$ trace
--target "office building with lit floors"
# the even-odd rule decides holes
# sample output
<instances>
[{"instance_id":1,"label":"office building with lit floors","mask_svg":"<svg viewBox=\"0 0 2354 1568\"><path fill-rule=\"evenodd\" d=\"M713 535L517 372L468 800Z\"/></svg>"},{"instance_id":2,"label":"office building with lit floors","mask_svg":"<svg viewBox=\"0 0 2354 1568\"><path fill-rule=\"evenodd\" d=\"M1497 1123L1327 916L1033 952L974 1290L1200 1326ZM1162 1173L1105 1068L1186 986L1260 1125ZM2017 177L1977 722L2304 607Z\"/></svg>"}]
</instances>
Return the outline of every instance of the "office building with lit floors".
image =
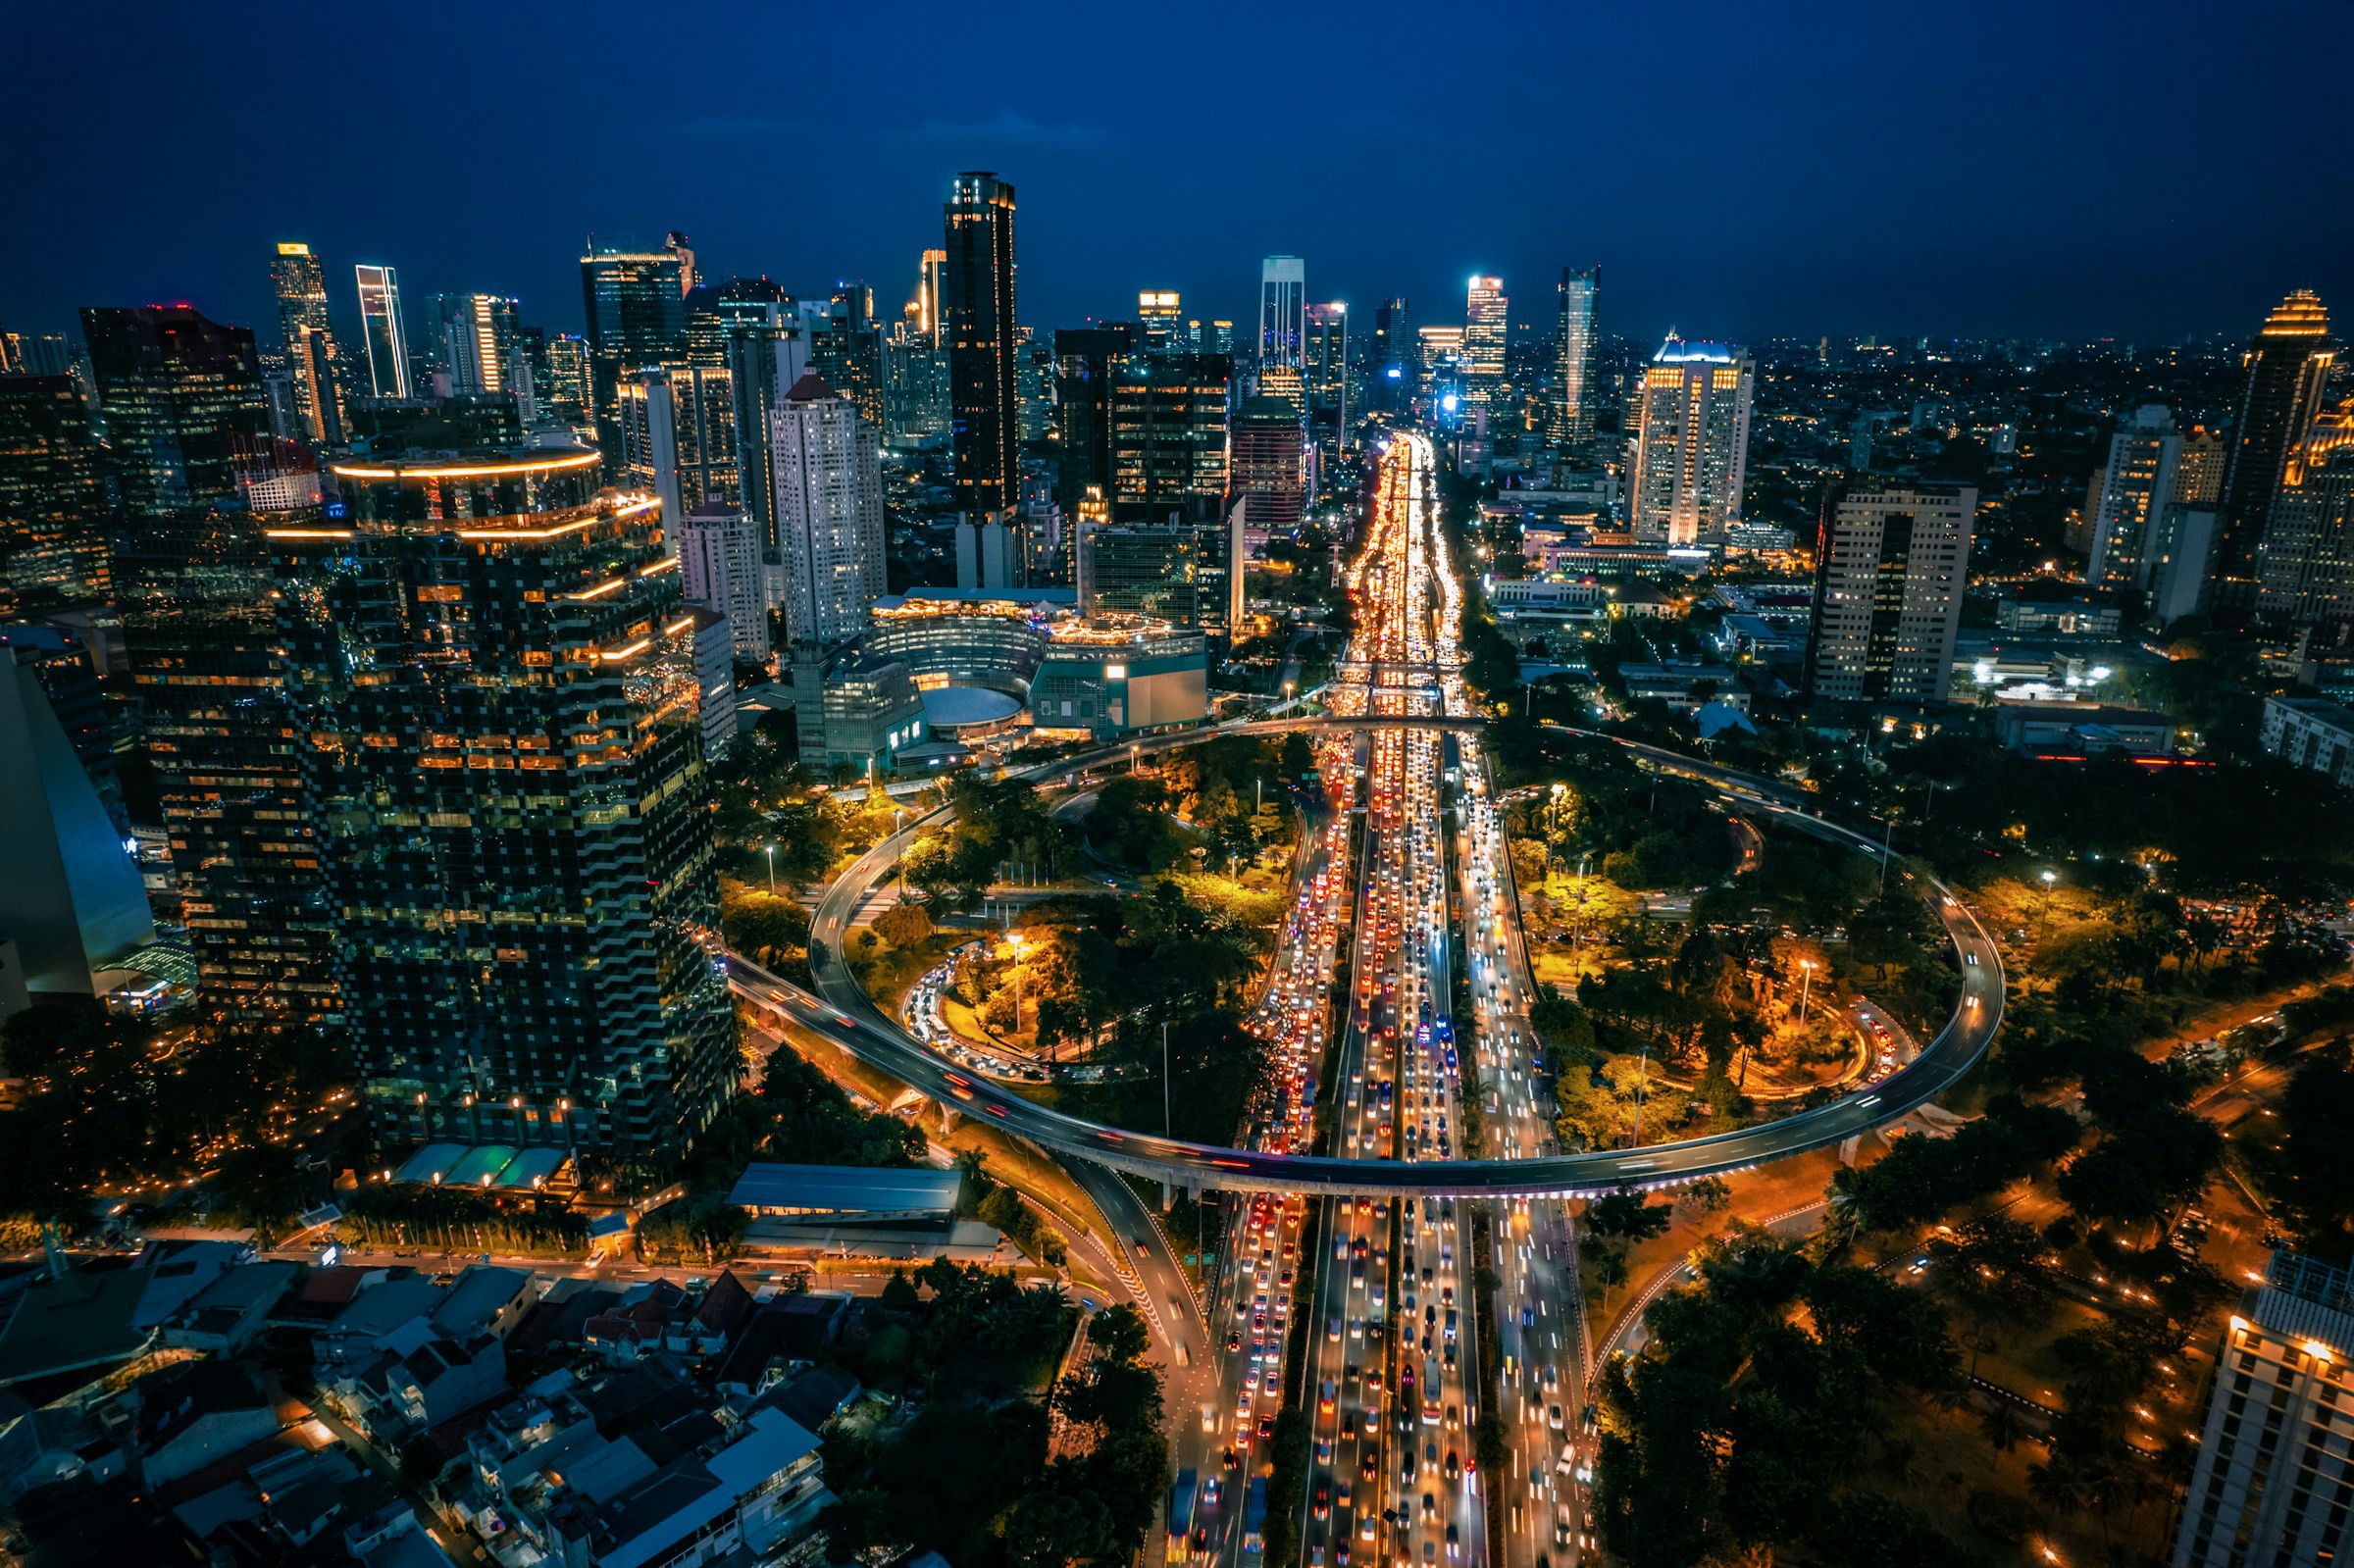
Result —
<instances>
[{"instance_id":1,"label":"office building with lit floors","mask_svg":"<svg viewBox=\"0 0 2354 1568\"><path fill-rule=\"evenodd\" d=\"M1815 625L1807 676L1807 695L1839 701L1943 702L1947 697L1976 503L1972 486L1921 484L1858 486L1829 504L1818 531Z\"/></svg>"},{"instance_id":2,"label":"office building with lit floors","mask_svg":"<svg viewBox=\"0 0 2354 1568\"><path fill-rule=\"evenodd\" d=\"M1635 460L1628 489L1629 522L1636 536L1679 545L1718 537L1741 517L1755 370L1753 357L1740 347L1668 337L1646 368L1642 379Z\"/></svg>"},{"instance_id":3,"label":"office building with lit floors","mask_svg":"<svg viewBox=\"0 0 2354 1568\"><path fill-rule=\"evenodd\" d=\"M815 374L801 377L773 410L771 466L777 498L779 566L771 601L782 606L789 639L832 646L864 631L874 599L885 591L885 522L880 465L880 430Z\"/></svg>"},{"instance_id":4,"label":"office building with lit floors","mask_svg":"<svg viewBox=\"0 0 2354 1568\"><path fill-rule=\"evenodd\" d=\"M2271 1257L2263 1283L2245 1291L2218 1348L2215 1379L2171 1559L2174 1568L2311 1568L2335 1562L2343 1554L2350 1514L2354 1514L2354 1384L2346 1369L2354 1348L2354 1286L2346 1270L2281 1250Z\"/></svg>"},{"instance_id":5,"label":"office building with lit floors","mask_svg":"<svg viewBox=\"0 0 2354 1568\"><path fill-rule=\"evenodd\" d=\"M696 939L717 918L697 668L717 643L711 619L687 606L653 497L599 489L599 454L580 447L346 461L333 469L348 514L322 526L273 531L281 555L281 634L357 1074L381 1143L559 1146L652 1163L707 1127L735 1086L736 1060L729 995Z\"/></svg>"}]
</instances>

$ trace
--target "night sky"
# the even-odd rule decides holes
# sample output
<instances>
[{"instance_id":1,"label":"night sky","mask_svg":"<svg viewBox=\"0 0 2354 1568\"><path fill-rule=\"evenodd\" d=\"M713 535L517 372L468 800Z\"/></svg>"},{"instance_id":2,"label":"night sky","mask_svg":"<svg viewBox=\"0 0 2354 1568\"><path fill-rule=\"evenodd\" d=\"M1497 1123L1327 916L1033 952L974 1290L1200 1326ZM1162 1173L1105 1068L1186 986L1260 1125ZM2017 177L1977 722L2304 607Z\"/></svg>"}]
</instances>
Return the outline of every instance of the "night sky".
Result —
<instances>
[{"instance_id":1,"label":"night sky","mask_svg":"<svg viewBox=\"0 0 2354 1568\"><path fill-rule=\"evenodd\" d=\"M2342 69L2354 55L2354 3L2319 0L2241 6L2096 3L1271 6L456 4L12 5L0 32L13 109L0 177L0 327L69 330L76 306L183 300L275 337L266 265L276 239L306 238L321 255L346 330L355 261L396 264L407 295L474 288L521 295L527 323L580 330L579 253L586 232L689 230L708 274L766 273L801 294L863 276L886 316L908 294L952 172L992 168L1017 185L1021 318L1041 328L1131 313L1140 286L1177 287L1191 314L1254 322L1257 257L1285 250L1305 256L1310 295L1369 311L1383 293L1409 294L1419 322L1458 321L1467 274L1501 272L1520 320L1546 332L1561 265L1602 263L1604 329L1632 335L2004 334L2134 338L2250 332L2281 292L2303 284L2354 322L2354 201L2342 164Z\"/></svg>"}]
</instances>

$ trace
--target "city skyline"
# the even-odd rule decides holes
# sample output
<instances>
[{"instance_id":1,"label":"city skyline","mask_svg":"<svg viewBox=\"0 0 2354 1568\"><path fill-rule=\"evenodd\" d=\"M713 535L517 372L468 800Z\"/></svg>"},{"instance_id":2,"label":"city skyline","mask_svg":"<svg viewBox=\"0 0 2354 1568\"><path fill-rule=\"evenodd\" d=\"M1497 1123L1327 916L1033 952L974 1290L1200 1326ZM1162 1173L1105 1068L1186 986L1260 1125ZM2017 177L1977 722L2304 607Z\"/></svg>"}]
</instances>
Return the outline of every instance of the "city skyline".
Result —
<instances>
[{"instance_id":1,"label":"city skyline","mask_svg":"<svg viewBox=\"0 0 2354 1568\"><path fill-rule=\"evenodd\" d=\"M1025 323L1045 327L1124 316L1137 288L1176 286L1196 313L1250 321L1259 257L1305 256L1311 297L1371 308L1402 294L1424 320L1473 273L1498 275L1525 303L1515 322L1544 336L1539 300L1565 261L1612 268L1611 333L1656 338L1669 327L1740 341L1812 333L2177 339L2187 332L2234 334L2245 300L2298 287L2347 295L2354 217L2314 199L2293 149L2327 139L2327 114L2313 96L2269 91L2269 50L2149 16L2129 48L2098 22L1993 8L1947 25L1848 13L1783 28L1732 13L1690 35L1620 18L1597 24L1590 75L1514 86L1506 59L1545 58L1563 24L1526 18L1510 29L1517 47L1467 67L1419 57L1407 37L1335 20L1334 49L1369 81L1407 69L1434 91L1264 107L1181 166L1157 159L1122 108L1126 83L1091 85L1086 62L1126 48L1116 25L1059 49L1051 94L1017 46L990 91L924 60L908 61L887 99L864 84L808 82L788 113L678 114L591 159L551 159L534 172L531 201L448 177L472 159L452 138L496 135L528 103L500 93L456 118L424 117L397 149L354 129L269 140L277 172L257 198L225 204L194 175L149 178L136 205L91 199L130 147L169 131L190 170L250 155L261 124L136 60L119 62L122 110L9 174L13 210L55 215L70 242L20 249L0 279L16 330L62 331L81 304L187 300L221 321L269 320L269 247L297 238L322 258L343 322L355 263L396 266L408 296L481 290L523 299L526 318L575 330L572 267L588 235L692 233L712 276L766 274L801 293L861 276L891 304L906 296L945 182L959 169L995 169L1023 190ZM593 24L534 30L522 17L482 31L429 11L412 24L456 81L601 67L578 41L604 35ZM224 49L312 50L346 61L370 95L399 96L399 52L357 51L345 25L263 10L215 40ZM745 202L741 171L790 163L815 125L846 130L863 154L832 178L795 177L788 204ZM21 30L31 113L76 78L72 21L37 18ZM1743 81L1654 137L1635 126L1648 107L1680 98L1661 73ZM2354 40L2346 9L2309 4L2277 25L2323 57ZM2196 74L2211 114L2160 120L2132 84ZM1889 135L1919 117L1910 80L1927 72L1972 87L1931 129ZM1695 244L1678 175L1709 166L1713 229L1742 242ZM1279 137L1336 175L1302 183L1248 156L1255 137ZM1373 203L1383 191L1430 189L1446 220L1388 226ZM633 63L650 71L687 45L653 36ZM1550 107L1564 89L1586 105L1565 136ZM796 50L843 25L823 17L794 25ZM1870 211L1862 233L1840 214Z\"/></svg>"}]
</instances>

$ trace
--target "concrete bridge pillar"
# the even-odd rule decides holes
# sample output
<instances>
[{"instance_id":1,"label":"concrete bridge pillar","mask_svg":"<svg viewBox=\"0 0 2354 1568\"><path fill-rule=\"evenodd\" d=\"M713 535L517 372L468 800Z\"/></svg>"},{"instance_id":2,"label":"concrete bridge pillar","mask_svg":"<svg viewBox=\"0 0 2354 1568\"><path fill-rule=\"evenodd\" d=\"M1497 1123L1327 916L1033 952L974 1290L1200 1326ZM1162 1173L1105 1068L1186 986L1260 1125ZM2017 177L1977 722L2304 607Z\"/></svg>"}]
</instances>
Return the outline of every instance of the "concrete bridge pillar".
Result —
<instances>
[{"instance_id":1,"label":"concrete bridge pillar","mask_svg":"<svg viewBox=\"0 0 2354 1568\"><path fill-rule=\"evenodd\" d=\"M1161 1183L1161 1193L1160 1206L1164 1215L1171 1210L1176 1196L1182 1189L1174 1185L1170 1180L1164 1178Z\"/></svg>"},{"instance_id":2,"label":"concrete bridge pillar","mask_svg":"<svg viewBox=\"0 0 2354 1568\"><path fill-rule=\"evenodd\" d=\"M942 1134L944 1138L951 1132L956 1122L956 1113L952 1106L944 1101L940 1104L942 1124Z\"/></svg>"}]
</instances>

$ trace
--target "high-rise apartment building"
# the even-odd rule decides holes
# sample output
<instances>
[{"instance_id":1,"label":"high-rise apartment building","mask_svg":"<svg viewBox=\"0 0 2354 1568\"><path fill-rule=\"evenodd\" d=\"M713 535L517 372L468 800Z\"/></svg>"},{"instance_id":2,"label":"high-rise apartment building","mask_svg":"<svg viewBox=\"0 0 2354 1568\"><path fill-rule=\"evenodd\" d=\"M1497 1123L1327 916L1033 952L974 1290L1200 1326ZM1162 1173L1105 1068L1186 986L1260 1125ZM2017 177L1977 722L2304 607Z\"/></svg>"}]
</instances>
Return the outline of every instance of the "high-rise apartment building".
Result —
<instances>
[{"instance_id":1,"label":"high-rise apartment building","mask_svg":"<svg viewBox=\"0 0 2354 1568\"><path fill-rule=\"evenodd\" d=\"M2318 412L2332 359L2327 311L2311 290L2291 292L2270 315L2249 352L2221 505L2221 532L2216 563L2213 607L2226 615L2243 613L2251 606L2259 552L2273 501L2286 465Z\"/></svg>"},{"instance_id":2,"label":"high-rise apartment building","mask_svg":"<svg viewBox=\"0 0 2354 1568\"><path fill-rule=\"evenodd\" d=\"M2269 1260L2263 1283L2245 1291L2217 1350L2215 1379L2170 1560L2173 1568L2270 1568L2332 1563L2344 1553L2349 1516L2354 1513L2354 1454L2345 1440L2350 1399L2348 1362L2354 1355L2354 1290L2346 1270L2280 1250Z\"/></svg>"},{"instance_id":3,"label":"high-rise apartment building","mask_svg":"<svg viewBox=\"0 0 2354 1568\"><path fill-rule=\"evenodd\" d=\"M343 462L333 470L348 512L332 527L275 531L284 582L281 627L293 707L356 1071L378 1141L394 1146L439 1141L571 1148L655 1166L718 1115L739 1071L727 990L696 938L717 920L700 706L698 628L649 498L599 490L594 451L536 448Z\"/></svg>"},{"instance_id":4,"label":"high-rise apartment building","mask_svg":"<svg viewBox=\"0 0 2354 1568\"><path fill-rule=\"evenodd\" d=\"M106 506L99 449L90 430L84 395L71 375L0 375L0 617L26 609L101 601L110 591L111 574L106 532Z\"/></svg>"},{"instance_id":5,"label":"high-rise apartment building","mask_svg":"<svg viewBox=\"0 0 2354 1568\"><path fill-rule=\"evenodd\" d=\"M1298 368L1302 363L1305 336L1305 298L1304 258L1281 254L1262 259L1257 352L1259 366L1282 365Z\"/></svg>"},{"instance_id":6,"label":"high-rise apartment building","mask_svg":"<svg viewBox=\"0 0 2354 1568\"><path fill-rule=\"evenodd\" d=\"M2152 554L2164 509L2176 494L2183 442L2171 411L2166 405L2145 405L2113 434L2091 522L2085 583L2096 590L2148 590Z\"/></svg>"},{"instance_id":7,"label":"high-rise apartment building","mask_svg":"<svg viewBox=\"0 0 2354 1568\"><path fill-rule=\"evenodd\" d=\"M1057 329L1053 335L1057 379L1057 406L1060 425L1054 496L1062 511L1073 516L1092 489L1107 497L1113 488L1110 448L1112 382L1138 345L1138 329L1134 324L1113 322L1081 329Z\"/></svg>"},{"instance_id":8,"label":"high-rise apartment building","mask_svg":"<svg viewBox=\"0 0 2354 1568\"><path fill-rule=\"evenodd\" d=\"M1755 369L1752 357L1743 349L1718 343L1688 341L1670 334L1644 372L1637 447L1629 488L1629 520L1638 536L1679 545L1718 535L1741 516Z\"/></svg>"},{"instance_id":9,"label":"high-rise apartment building","mask_svg":"<svg viewBox=\"0 0 2354 1568\"><path fill-rule=\"evenodd\" d=\"M341 440L343 408L323 268L306 243L280 242L273 260L272 278L286 364L294 390L296 411L305 438L318 445L335 444Z\"/></svg>"},{"instance_id":10,"label":"high-rise apartment building","mask_svg":"<svg viewBox=\"0 0 2354 1568\"><path fill-rule=\"evenodd\" d=\"M1132 358L1111 378L1109 445L1112 482L1109 498L1114 522L1160 521L1175 511L1195 515L1219 507L1228 487L1227 419L1232 376L1231 361L1220 355L1181 354Z\"/></svg>"},{"instance_id":11,"label":"high-rise apartment building","mask_svg":"<svg viewBox=\"0 0 2354 1568\"><path fill-rule=\"evenodd\" d=\"M714 501L689 512L675 529L686 599L727 617L734 660L748 663L763 663L773 651L761 529L743 508Z\"/></svg>"},{"instance_id":12,"label":"high-rise apartment building","mask_svg":"<svg viewBox=\"0 0 2354 1568\"><path fill-rule=\"evenodd\" d=\"M778 589L770 599L783 607L788 636L794 642L828 646L851 639L866 629L874 600L886 591L885 536L878 432L849 402L812 373L793 385L775 411L773 463L779 505L781 557Z\"/></svg>"},{"instance_id":13,"label":"high-rise apartment building","mask_svg":"<svg viewBox=\"0 0 2354 1568\"><path fill-rule=\"evenodd\" d=\"M2269 622L2319 629L2328 633L2323 640L2342 643L2354 634L2354 403L2349 403L2318 418L2285 466L2259 553L2259 614Z\"/></svg>"},{"instance_id":14,"label":"high-rise apartment building","mask_svg":"<svg viewBox=\"0 0 2354 1568\"><path fill-rule=\"evenodd\" d=\"M739 505L743 499L737 422L738 404L732 374L725 369L678 365L628 372L618 389L617 420L621 439L619 472L623 486L652 493L662 501L661 523L670 528L690 512L710 504Z\"/></svg>"},{"instance_id":15,"label":"high-rise apartment building","mask_svg":"<svg viewBox=\"0 0 2354 1568\"><path fill-rule=\"evenodd\" d=\"M162 518L237 499L235 468L238 455L266 443L271 435L263 375L252 330L214 323L187 305L124 308L88 307L80 313L106 425L107 456L124 510L134 522Z\"/></svg>"},{"instance_id":16,"label":"high-rise apartment building","mask_svg":"<svg viewBox=\"0 0 2354 1568\"><path fill-rule=\"evenodd\" d=\"M1493 408L1505 382L1509 305L1501 278L1474 275L1468 281L1462 346L1465 370L1465 393L1478 407Z\"/></svg>"},{"instance_id":17,"label":"high-rise apartment building","mask_svg":"<svg viewBox=\"0 0 2354 1568\"><path fill-rule=\"evenodd\" d=\"M373 395L380 398L406 398L414 395L406 329L396 272L392 267L362 264L355 268L363 339Z\"/></svg>"},{"instance_id":18,"label":"high-rise apartment building","mask_svg":"<svg viewBox=\"0 0 2354 1568\"><path fill-rule=\"evenodd\" d=\"M1047 442L1054 431L1055 362L1049 341L1037 341L1032 328L1024 327L1017 329L1017 406L1021 439L1026 444Z\"/></svg>"},{"instance_id":19,"label":"high-rise apartment building","mask_svg":"<svg viewBox=\"0 0 2354 1568\"><path fill-rule=\"evenodd\" d=\"M837 284L822 314L812 313L807 368L855 405L864 419L879 430L885 426L883 330L872 315L872 289L861 281Z\"/></svg>"},{"instance_id":20,"label":"high-rise apartment building","mask_svg":"<svg viewBox=\"0 0 2354 1568\"><path fill-rule=\"evenodd\" d=\"M1348 310L1343 302L1307 306L1305 314L1305 342L1303 371L1307 394L1311 440L1329 455L1336 455L1348 447L1354 371L1348 328Z\"/></svg>"},{"instance_id":21,"label":"high-rise apartment building","mask_svg":"<svg viewBox=\"0 0 2354 1568\"><path fill-rule=\"evenodd\" d=\"M619 390L625 373L680 360L686 349L686 296L693 281L692 252L680 245L645 251L625 237L604 245L592 243L581 259L585 309L591 363L591 412L608 461L617 461L620 452Z\"/></svg>"},{"instance_id":22,"label":"high-rise apartment building","mask_svg":"<svg viewBox=\"0 0 2354 1568\"><path fill-rule=\"evenodd\" d=\"M1965 588L1977 491L1968 485L1871 483L1829 498L1818 528L1815 621L1807 683L1809 696L1847 701L1940 702L1947 698L1951 663Z\"/></svg>"},{"instance_id":23,"label":"high-rise apartment building","mask_svg":"<svg viewBox=\"0 0 2354 1568\"><path fill-rule=\"evenodd\" d=\"M2175 474L2175 489L2173 499L2186 505L2212 507L2220 502L2231 448L2226 434L2195 425L2184 438Z\"/></svg>"},{"instance_id":24,"label":"high-rise apartment building","mask_svg":"<svg viewBox=\"0 0 2354 1568\"><path fill-rule=\"evenodd\" d=\"M591 347L585 337L573 334L559 334L545 340L546 377L543 384L536 384L536 395L544 423L578 428L593 425L593 379Z\"/></svg>"},{"instance_id":25,"label":"high-rise apartment building","mask_svg":"<svg viewBox=\"0 0 2354 1568\"><path fill-rule=\"evenodd\" d=\"M521 394L529 373L521 361L519 300L481 292L441 297L442 355L451 379L451 391L463 394Z\"/></svg>"},{"instance_id":26,"label":"high-rise apartment building","mask_svg":"<svg viewBox=\"0 0 2354 1568\"><path fill-rule=\"evenodd\" d=\"M908 318L896 326L884 345L884 441L891 447L923 450L947 446L949 434L948 379L947 356L935 337L917 328L920 312L911 304Z\"/></svg>"},{"instance_id":27,"label":"high-rise apartment building","mask_svg":"<svg viewBox=\"0 0 2354 1568\"><path fill-rule=\"evenodd\" d=\"M946 290L943 314L949 355L951 434L955 493L968 522L1007 523L1018 504L1019 451L1014 236L1015 193L1011 184L985 171L957 175L945 208Z\"/></svg>"},{"instance_id":28,"label":"high-rise apartment building","mask_svg":"<svg viewBox=\"0 0 2354 1568\"><path fill-rule=\"evenodd\" d=\"M1598 389L1595 382L1596 323L1601 270L1598 265L1584 269L1564 268L1560 284L1554 373L1554 391L1549 435L1556 445L1576 447L1592 440Z\"/></svg>"}]
</instances>

